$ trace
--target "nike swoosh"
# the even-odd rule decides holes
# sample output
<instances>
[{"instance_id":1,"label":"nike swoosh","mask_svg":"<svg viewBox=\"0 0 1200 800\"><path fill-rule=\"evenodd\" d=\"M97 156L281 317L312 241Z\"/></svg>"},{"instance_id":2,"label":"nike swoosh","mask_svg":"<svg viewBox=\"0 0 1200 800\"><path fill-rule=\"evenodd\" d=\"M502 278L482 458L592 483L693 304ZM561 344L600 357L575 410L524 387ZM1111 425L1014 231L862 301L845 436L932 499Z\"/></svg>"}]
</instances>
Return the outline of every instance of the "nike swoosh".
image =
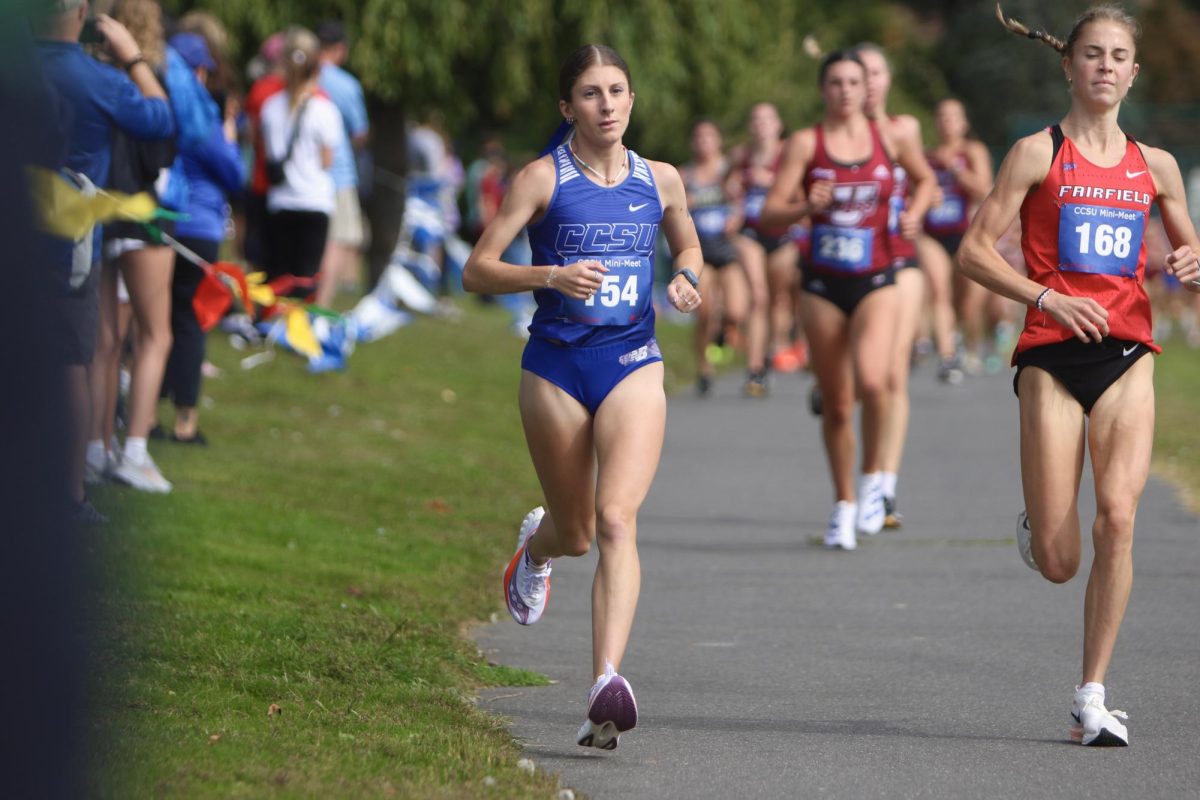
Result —
<instances>
[{"instance_id":1,"label":"nike swoosh","mask_svg":"<svg viewBox=\"0 0 1200 800\"><path fill-rule=\"evenodd\" d=\"M648 203L638 204L640 205L629 204L628 209L630 213L636 212L640 210L648 205Z\"/></svg>"},{"instance_id":2,"label":"nike swoosh","mask_svg":"<svg viewBox=\"0 0 1200 800\"><path fill-rule=\"evenodd\" d=\"M1126 175L1127 179L1133 179L1145 174L1146 171L1144 170L1136 172L1131 172L1126 169Z\"/></svg>"},{"instance_id":3,"label":"nike swoosh","mask_svg":"<svg viewBox=\"0 0 1200 800\"><path fill-rule=\"evenodd\" d=\"M1127 356L1131 354L1137 349L1138 345L1136 344L1126 349L1123 348L1123 356L1127 357Z\"/></svg>"}]
</instances>

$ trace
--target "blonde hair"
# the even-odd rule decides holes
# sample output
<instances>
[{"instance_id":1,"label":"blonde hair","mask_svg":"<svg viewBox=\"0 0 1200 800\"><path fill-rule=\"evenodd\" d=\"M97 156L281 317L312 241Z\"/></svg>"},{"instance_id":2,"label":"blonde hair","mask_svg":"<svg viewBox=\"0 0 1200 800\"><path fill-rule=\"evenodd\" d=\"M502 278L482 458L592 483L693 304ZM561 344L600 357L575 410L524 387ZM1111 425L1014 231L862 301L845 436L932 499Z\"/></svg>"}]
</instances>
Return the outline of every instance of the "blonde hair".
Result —
<instances>
[{"instance_id":1,"label":"blonde hair","mask_svg":"<svg viewBox=\"0 0 1200 800\"><path fill-rule=\"evenodd\" d=\"M1095 6L1080 15L1076 20L1065 42L1041 29L1030 30L1027 26L1015 19L1005 17L999 2L996 3L996 13L1001 24L1012 33L1041 41L1065 56L1070 57L1074 45L1085 27L1094 22L1105 21L1116 23L1126 28L1134 42L1135 46L1140 38L1141 30L1139 23L1121 7L1109 4Z\"/></svg>"},{"instance_id":2,"label":"blonde hair","mask_svg":"<svg viewBox=\"0 0 1200 800\"><path fill-rule=\"evenodd\" d=\"M189 12L179 19L176 31L199 34L205 41L212 56L219 61L219 54L223 55L228 48L229 38L228 31L218 18L209 12L197 10Z\"/></svg>"},{"instance_id":3,"label":"blonde hair","mask_svg":"<svg viewBox=\"0 0 1200 800\"><path fill-rule=\"evenodd\" d=\"M281 60L284 68L287 87L290 96L289 103L293 107L299 103L301 90L314 78L320 69L319 56L320 43L315 34L305 28L298 26L290 26L286 32L286 38Z\"/></svg>"},{"instance_id":4,"label":"blonde hair","mask_svg":"<svg viewBox=\"0 0 1200 800\"><path fill-rule=\"evenodd\" d=\"M162 20L162 10L157 0L117 0L110 15L126 27L137 43L142 54L156 71L163 65L165 58L164 30Z\"/></svg>"}]
</instances>

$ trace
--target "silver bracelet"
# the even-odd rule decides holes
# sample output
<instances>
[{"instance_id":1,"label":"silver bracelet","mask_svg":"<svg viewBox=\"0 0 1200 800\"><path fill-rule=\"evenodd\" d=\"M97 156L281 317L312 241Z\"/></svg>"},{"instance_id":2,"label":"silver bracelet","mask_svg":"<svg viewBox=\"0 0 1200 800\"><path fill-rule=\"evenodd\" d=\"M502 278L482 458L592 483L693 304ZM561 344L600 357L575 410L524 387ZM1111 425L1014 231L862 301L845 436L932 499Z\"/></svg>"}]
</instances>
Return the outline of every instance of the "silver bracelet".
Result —
<instances>
[{"instance_id":1,"label":"silver bracelet","mask_svg":"<svg viewBox=\"0 0 1200 800\"><path fill-rule=\"evenodd\" d=\"M555 275L559 265L551 265L550 271L545 282L545 288L551 288L552 283Z\"/></svg>"},{"instance_id":2,"label":"silver bracelet","mask_svg":"<svg viewBox=\"0 0 1200 800\"><path fill-rule=\"evenodd\" d=\"M1051 288L1047 287L1040 293L1036 300L1035 305L1038 311L1044 311L1043 305L1046 297L1051 291Z\"/></svg>"}]
</instances>

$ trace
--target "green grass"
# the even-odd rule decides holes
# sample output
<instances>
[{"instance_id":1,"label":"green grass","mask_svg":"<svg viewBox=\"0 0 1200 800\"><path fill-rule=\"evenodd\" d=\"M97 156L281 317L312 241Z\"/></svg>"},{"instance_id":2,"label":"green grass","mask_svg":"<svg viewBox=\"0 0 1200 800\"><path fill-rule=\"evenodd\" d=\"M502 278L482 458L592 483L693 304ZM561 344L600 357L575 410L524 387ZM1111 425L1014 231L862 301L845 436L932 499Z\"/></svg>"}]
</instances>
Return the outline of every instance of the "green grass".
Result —
<instances>
[{"instance_id":1,"label":"green grass","mask_svg":"<svg viewBox=\"0 0 1200 800\"><path fill-rule=\"evenodd\" d=\"M209 449L162 445L152 451L176 490L168 496L145 496L114 487L98 492L98 502L118 523L96 532L90 628L96 656L88 750L92 758L89 794L104 797L192 797L331 796L508 797L553 796L556 779L517 770L518 748L501 724L474 707L473 696L483 686L540 684L541 676L488 664L463 634L463 627L501 610L497 575L510 554L515 523L540 499L515 407L521 343L508 334L503 313L471 305L460 324L422 320L383 341L359 348L345 374L308 375L302 360L286 354L248 373L239 368L239 354L218 333L210 338L209 356L226 374L205 384L202 426L213 443ZM691 383L691 360L685 355L687 329L661 325L670 384Z\"/></svg>"},{"instance_id":2,"label":"green grass","mask_svg":"<svg viewBox=\"0 0 1200 800\"><path fill-rule=\"evenodd\" d=\"M1163 354L1157 357L1155 367L1156 405L1156 429L1154 449L1154 470L1177 485L1184 500L1196 513L1200 513L1200 410L1200 350L1189 348L1181 338L1166 343Z\"/></svg>"}]
</instances>

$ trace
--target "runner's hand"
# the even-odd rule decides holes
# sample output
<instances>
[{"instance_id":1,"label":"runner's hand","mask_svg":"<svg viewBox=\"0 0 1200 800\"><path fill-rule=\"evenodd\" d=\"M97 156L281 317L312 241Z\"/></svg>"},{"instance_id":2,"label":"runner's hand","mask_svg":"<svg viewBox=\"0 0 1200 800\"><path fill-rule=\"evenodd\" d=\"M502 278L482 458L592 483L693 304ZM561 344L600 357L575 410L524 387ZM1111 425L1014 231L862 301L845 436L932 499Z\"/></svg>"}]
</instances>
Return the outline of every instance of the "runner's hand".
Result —
<instances>
[{"instance_id":1,"label":"runner's hand","mask_svg":"<svg viewBox=\"0 0 1200 800\"><path fill-rule=\"evenodd\" d=\"M1072 331L1077 338L1084 342L1093 341L1098 342L1109 334L1108 311L1092 298L1069 296L1051 290L1043 302L1043 309L1057 321Z\"/></svg>"},{"instance_id":2,"label":"runner's hand","mask_svg":"<svg viewBox=\"0 0 1200 800\"><path fill-rule=\"evenodd\" d=\"M683 313L690 313L698 309L702 301L699 293L684 276L678 275L669 282L667 289L668 300L676 309Z\"/></svg>"},{"instance_id":3,"label":"runner's hand","mask_svg":"<svg viewBox=\"0 0 1200 800\"><path fill-rule=\"evenodd\" d=\"M834 183L826 180L818 180L813 183L809 190L807 200L810 212L815 213L819 213L825 210L831 206L833 202L833 195Z\"/></svg>"},{"instance_id":4,"label":"runner's hand","mask_svg":"<svg viewBox=\"0 0 1200 800\"><path fill-rule=\"evenodd\" d=\"M902 237L909 240L916 240L923 228L923 220L922 216L912 213L907 209L901 212L898 219L900 232Z\"/></svg>"},{"instance_id":5,"label":"runner's hand","mask_svg":"<svg viewBox=\"0 0 1200 800\"><path fill-rule=\"evenodd\" d=\"M1190 247L1186 245L1168 254L1165 259L1165 269L1173 275L1182 283L1193 291L1200 291L1200 261Z\"/></svg>"},{"instance_id":6,"label":"runner's hand","mask_svg":"<svg viewBox=\"0 0 1200 800\"><path fill-rule=\"evenodd\" d=\"M609 271L600 261L590 260L584 260L565 266L559 267L550 286L565 295L577 299L586 299L594 294L601 288L603 275Z\"/></svg>"}]
</instances>

